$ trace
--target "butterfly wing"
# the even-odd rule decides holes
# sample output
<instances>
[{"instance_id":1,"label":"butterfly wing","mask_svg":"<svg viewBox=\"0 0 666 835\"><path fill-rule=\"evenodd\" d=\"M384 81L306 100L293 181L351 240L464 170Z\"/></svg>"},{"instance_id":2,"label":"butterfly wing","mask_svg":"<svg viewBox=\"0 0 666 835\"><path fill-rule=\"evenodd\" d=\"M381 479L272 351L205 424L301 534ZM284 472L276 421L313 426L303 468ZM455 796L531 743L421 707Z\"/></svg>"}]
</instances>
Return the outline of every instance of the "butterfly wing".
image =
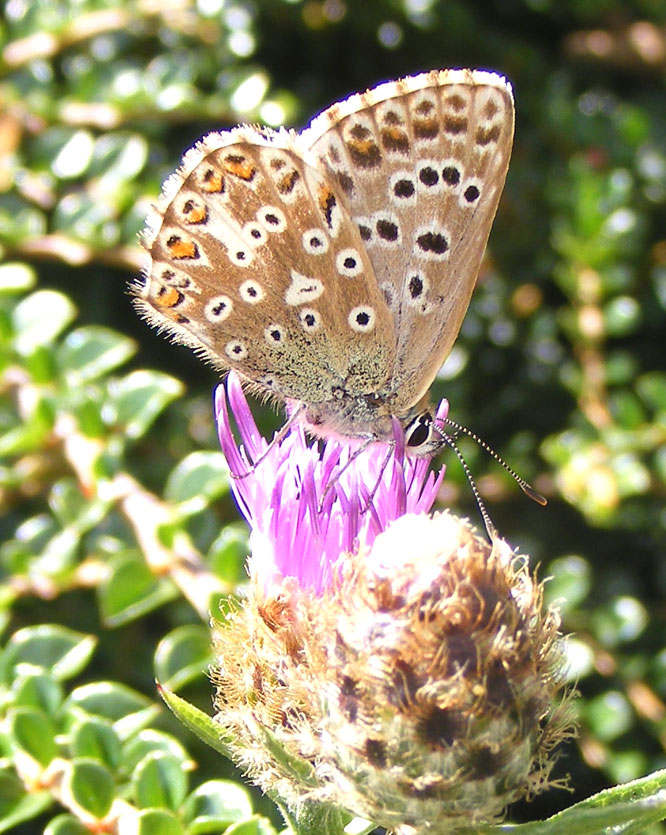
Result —
<instances>
[{"instance_id":1,"label":"butterfly wing","mask_svg":"<svg viewBox=\"0 0 666 835\"><path fill-rule=\"evenodd\" d=\"M350 396L376 391L390 375L395 349L392 320L374 276L373 269L356 227L344 213L339 184L328 175L304 163L288 132L263 133L248 127L231 131L207 136L185 156L181 169L166 182L161 200L149 219L143 243L150 256L144 285L135 287L138 309L149 321L206 356L220 369L234 368L246 378L278 396L314 404L335 399L342 387Z\"/></svg>"},{"instance_id":2,"label":"butterfly wing","mask_svg":"<svg viewBox=\"0 0 666 835\"><path fill-rule=\"evenodd\" d=\"M299 140L313 156L323 170L332 172L339 182L370 257L379 284L393 316L396 339L396 362L391 375L390 396L395 414L403 413L423 397L454 343L467 310L507 172L513 137L513 102L510 85L499 76L482 71L443 70L390 82L334 105L315 119Z\"/></svg>"}]
</instances>

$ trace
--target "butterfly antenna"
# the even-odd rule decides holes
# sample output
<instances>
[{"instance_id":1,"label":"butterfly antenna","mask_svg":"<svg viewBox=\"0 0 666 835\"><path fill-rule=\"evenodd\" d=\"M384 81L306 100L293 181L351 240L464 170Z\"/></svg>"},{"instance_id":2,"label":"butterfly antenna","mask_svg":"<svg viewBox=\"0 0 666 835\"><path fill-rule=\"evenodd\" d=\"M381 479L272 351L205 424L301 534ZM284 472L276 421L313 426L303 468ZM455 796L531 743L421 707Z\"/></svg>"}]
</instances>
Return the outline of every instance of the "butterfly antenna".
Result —
<instances>
[{"instance_id":1,"label":"butterfly antenna","mask_svg":"<svg viewBox=\"0 0 666 835\"><path fill-rule=\"evenodd\" d=\"M517 474L499 454L487 443L472 431L466 427L455 422L448 418L437 422L452 428L455 432L464 434L472 439L511 475L525 494L539 505L543 506L547 505L547 499L530 485L527 481ZM443 439L450 446L448 437L445 433L441 433ZM464 468L467 469L466 465L463 461ZM451 447L457 451L456 447ZM459 459L462 460L458 454Z\"/></svg>"},{"instance_id":2,"label":"butterfly antenna","mask_svg":"<svg viewBox=\"0 0 666 835\"><path fill-rule=\"evenodd\" d=\"M440 435L443 441L453 450L461 465L466 476L484 523L490 541L493 542L498 538L498 534L478 490L477 486L467 463L453 438L440 430Z\"/></svg>"}]
</instances>

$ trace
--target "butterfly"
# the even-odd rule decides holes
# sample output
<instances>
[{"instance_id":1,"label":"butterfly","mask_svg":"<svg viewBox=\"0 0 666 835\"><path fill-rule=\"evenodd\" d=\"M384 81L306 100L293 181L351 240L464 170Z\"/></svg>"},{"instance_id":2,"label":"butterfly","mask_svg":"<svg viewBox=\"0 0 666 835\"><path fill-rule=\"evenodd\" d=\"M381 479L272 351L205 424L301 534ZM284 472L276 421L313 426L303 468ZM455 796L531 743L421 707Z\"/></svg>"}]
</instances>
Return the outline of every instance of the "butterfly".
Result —
<instances>
[{"instance_id":1,"label":"butterfly","mask_svg":"<svg viewBox=\"0 0 666 835\"><path fill-rule=\"evenodd\" d=\"M443 445L434 423L428 390L457 337L468 306L508 170L514 127L512 87L503 77L489 72L463 69L434 71L385 83L332 105L300 133L243 126L207 135L185 154L180 169L165 182L160 200L149 216L142 242L150 258L143 280L133 288L139 313L178 342L191 346L221 370L233 369L259 392L285 402L292 421L298 418L314 436L391 442L393 418L404 428L407 450L426 455Z\"/></svg>"}]
</instances>

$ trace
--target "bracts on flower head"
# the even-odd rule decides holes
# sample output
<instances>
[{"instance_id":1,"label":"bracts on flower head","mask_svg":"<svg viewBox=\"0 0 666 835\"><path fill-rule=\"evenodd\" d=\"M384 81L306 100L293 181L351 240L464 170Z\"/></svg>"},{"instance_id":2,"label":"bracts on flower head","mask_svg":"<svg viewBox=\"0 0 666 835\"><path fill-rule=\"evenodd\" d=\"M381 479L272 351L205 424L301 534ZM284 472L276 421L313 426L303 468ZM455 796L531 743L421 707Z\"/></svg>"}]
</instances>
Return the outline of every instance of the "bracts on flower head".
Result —
<instances>
[{"instance_id":1,"label":"bracts on flower head","mask_svg":"<svg viewBox=\"0 0 666 835\"><path fill-rule=\"evenodd\" d=\"M543 607L542 588L531 575L526 558L517 556L500 538L489 544L464 521L446 513L434 516L408 514L390 524L370 545L344 557L333 570L330 584L322 590L301 586L294 576L273 583L267 595L254 583L244 603L217 630L216 718L234 744L234 759L262 789L277 794L294 810L307 800L339 806L402 835L439 831L450 833L498 820L507 804L558 783L550 778L554 746L570 733L568 694L564 691L564 648L556 610Z\"/></svg>"}]
</instances>

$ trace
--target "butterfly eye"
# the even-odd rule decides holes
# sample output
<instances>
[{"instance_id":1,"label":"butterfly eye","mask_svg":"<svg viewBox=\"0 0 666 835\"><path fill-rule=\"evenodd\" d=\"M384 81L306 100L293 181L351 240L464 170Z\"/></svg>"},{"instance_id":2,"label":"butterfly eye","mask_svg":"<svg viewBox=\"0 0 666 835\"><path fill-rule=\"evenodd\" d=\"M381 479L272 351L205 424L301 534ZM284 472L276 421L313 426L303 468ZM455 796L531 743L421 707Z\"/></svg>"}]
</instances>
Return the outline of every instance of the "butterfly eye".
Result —
<instances>
[{"instance_id":1,"label":"butterfly eye","mask_svg":"<svg viewBox=\"0 0 666 835\"><path fill-rule=\"evenodd\" d=\"M408 447L415 448L423 446L429 439L431 434L432 416L428 413L424 413L419 415L410 423L405 428L405 442Z\"/></svg>"}]
</instances>

